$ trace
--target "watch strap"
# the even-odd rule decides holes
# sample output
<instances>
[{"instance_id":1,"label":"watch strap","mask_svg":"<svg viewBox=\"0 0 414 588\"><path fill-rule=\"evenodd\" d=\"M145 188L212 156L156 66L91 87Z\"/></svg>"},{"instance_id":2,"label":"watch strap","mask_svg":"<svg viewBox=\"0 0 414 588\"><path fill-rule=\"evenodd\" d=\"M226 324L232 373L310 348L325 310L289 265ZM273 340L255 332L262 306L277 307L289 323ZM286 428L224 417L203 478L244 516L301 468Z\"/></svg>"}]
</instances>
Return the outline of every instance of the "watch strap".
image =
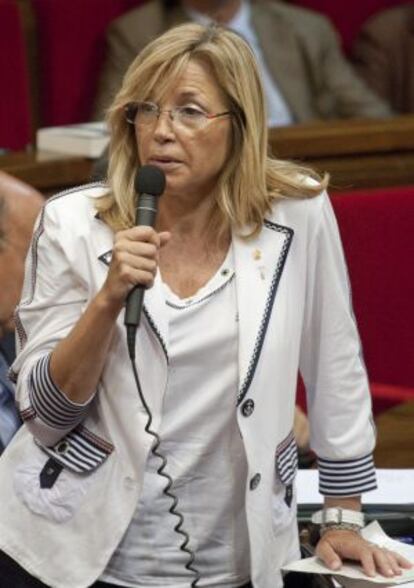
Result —
<instances>
[{"instance_id":1,"label":"watch strap","mask_svg":"<svg viewBox=\"0 0 414 588\"><path fill-rule=\"evenodd\" d=\"M349 509L345 509L338 507L331 507L316 512L311 516L312 523L320 525L340 524L344 523L354 525L360 528L363 528L365 524L364 520L364 516L362 512Z\"/></svg>"},{"instance_id":2,"label":"watch strap","mask_svg":"<svg viewBox=\"0 0 414 588\"><path fill-rule=\"evenodd\" d=\"M336 524L332 523L325 525L321 524L319 533L321 538L326 532L335 530L340 531L351 531L360 535L361 531L361 526L349 523L340 523Z\"/></svg>"}]
</instances>

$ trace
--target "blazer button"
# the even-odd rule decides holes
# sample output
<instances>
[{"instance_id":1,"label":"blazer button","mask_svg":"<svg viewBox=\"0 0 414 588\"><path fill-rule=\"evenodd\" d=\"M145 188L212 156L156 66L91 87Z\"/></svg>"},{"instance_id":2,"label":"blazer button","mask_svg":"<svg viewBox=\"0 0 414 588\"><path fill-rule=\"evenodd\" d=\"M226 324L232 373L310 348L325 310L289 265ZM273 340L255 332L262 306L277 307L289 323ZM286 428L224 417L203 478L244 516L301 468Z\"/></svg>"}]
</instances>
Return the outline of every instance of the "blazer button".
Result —
<instances>
[{"instance_id":1,"label":"blazer button","mask_svg":"<svg viewBox=\"0 0 414 588\"><path fill-rule=\"evenodd\" d=\"M62 441L58 443L58 444L55 448L55 449L57 453L62 455L66 454L70 447L69 443L66 441Z\"/></svg>"},{"instance_id":2,"label":"blazer button","mask_svg":"<svg viewBox=\"0 0 414 588\"><path fill-rule=\"evenodd\" d=\"M257 473L251 478L250 483L250 490L255 490L258 486L261 480L261 475L258 473Z\"/></svg>"},{"instance_id":3,"label":"blazer button","mask_svg":"<svg viewBox=\"0 0 414 588\"><path fill-rule=\"evenodd\" d=\"M243 404L241 409L242 413L243 416L248 417L253 413L254 409L254 401L251 399L247 399Z\"/></svg>"}]
</instances>

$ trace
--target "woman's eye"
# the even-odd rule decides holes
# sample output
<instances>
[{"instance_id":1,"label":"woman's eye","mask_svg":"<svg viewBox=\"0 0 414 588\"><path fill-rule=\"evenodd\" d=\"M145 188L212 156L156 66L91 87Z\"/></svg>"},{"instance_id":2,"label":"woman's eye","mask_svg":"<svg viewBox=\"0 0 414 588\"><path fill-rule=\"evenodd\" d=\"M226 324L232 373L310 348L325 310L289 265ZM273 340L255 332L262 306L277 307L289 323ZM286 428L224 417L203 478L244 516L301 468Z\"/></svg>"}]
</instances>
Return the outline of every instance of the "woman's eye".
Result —
<instances>
[{"instance_id":1,"label":"woman's eye","mask_svg":"<svg viewBox=\"0 0 414 588\"><path fill-rule=\"evenodd\" d=\"M143 102L144 103L139 103L137 106L138 112L146 114L151 113L157 112L157 108L155 104Z\"/></svg>"},{"instance_id":2,"label":"woman's eye","mask_svg":"<svg viewBox=\"0 0 414 588\"><path fill-rule=\"evenodd\" d=\"M181 114L187 117L195 118L204 116L204 114L201 110L194 107L188 106L186 107L182 107L180 110Z\"/></svg>"}]
</instances>

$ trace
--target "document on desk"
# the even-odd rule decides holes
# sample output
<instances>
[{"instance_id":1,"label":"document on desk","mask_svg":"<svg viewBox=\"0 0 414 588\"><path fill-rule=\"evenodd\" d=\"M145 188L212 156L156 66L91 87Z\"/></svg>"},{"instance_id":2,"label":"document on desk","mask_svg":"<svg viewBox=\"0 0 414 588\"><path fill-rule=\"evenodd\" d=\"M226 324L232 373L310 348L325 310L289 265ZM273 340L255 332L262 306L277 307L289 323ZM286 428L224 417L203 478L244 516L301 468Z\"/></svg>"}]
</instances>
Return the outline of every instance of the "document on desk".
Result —
<instances>
[{"instance_id":1,"label":"document on desk","mask_svg":"<svg viewBox=\"0 0 414 588\"><path fill-rule=\"evenodd\" d=\"M363 504L371 505L404 506L414 505L414 469L377 469L377 477L378 487L376 490L364 493L363 498ZM299 470L297 479L298 505L302 505L321 504L324 500L318 489L318 471L312 470Z\"/></svg>"},{"instance_id":2,"label":"document on desk","mask_svg":"<svg viewBox=\"0 0 414 588\"><path fill-rule=\"evenodd\" d=\"M319 574L325 574L334 575L341 585L346 586L346 588L373 588L373 585L381 585L381 588L403 584L408 588L410 583L414 587L414 567L410 569L402 571L402 574L391 579L378 574L374 577L369 577L365 575L360 565L356 563L347 563L343 565L339 572L332 573L318 557L310 557L293 562L283 567L283 570ZM365 539L382 547L385 547L401 554L414 564L414 546L410 545L391 539L383 530L376 520L365 527L361 533Z\"/></svg>"}]
</instances>

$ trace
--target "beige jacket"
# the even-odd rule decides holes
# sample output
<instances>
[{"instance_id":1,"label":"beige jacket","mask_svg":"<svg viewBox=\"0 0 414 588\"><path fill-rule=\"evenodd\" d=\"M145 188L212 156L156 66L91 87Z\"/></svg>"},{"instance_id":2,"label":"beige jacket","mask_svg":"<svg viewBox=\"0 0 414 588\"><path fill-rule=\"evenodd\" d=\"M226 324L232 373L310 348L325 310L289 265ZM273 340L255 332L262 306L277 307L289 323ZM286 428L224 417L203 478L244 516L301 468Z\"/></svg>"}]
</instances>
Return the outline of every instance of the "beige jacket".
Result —
<instances>
[{"instance_id":1,"label":"beige jacket","mask_svg":"<svg viewBox=\"0 0 414 588\"><path fill-rule=\"evenodd\" d=\"M401 113L414 113L414 5L410 3L380 13L374 16L365 24L355 42L353 49L353 56L355 65L360 75L378 95L389 102L394 110Z\"/></svg>"},{"instance_id":2,"label":"beige jacket","mask_svg":"<svg viewBox=\"0 0 414 588\"><path fill-rule=\"evenodd\" d=\"M347 62L341 52L336 33L326 18L314 12L270 0L257 0L252 3L252 23L260 41L268 68L293 114L294 119L298 122L320 119L359 117L385 117L391 114L390 108L368 88ZM171 27L189 21L187 16L179 4L167 12L161 0L151 0L114 21L109 30L107 40L107 57L100 81L95 110L96 117L100 118L121 84L124 73L137 54L152 40Z\"/></svg>"}]
</instances>

